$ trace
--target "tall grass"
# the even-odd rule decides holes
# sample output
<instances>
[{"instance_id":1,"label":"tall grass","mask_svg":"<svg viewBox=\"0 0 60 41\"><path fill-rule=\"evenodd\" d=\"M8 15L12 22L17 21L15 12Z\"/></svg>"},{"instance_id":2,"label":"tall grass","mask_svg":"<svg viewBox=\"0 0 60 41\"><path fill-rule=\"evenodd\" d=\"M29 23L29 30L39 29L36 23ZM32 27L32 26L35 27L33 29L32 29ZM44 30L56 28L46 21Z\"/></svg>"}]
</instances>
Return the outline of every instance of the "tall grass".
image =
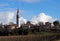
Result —
<instances>
[{"instance_id":1,"label":"tall grass","mask_svg":"<svg viewBox=\"0 0 60 41\"><path fill-rule=\"evenodd\" d=\"M0 36L0 41L48 41L52 40L53 37L55 39L56 38L55 33L50 33L52 34L48 33L40 33L38 34L34 34L24 35L12 36Z\"/></svg>"}]
</instances>

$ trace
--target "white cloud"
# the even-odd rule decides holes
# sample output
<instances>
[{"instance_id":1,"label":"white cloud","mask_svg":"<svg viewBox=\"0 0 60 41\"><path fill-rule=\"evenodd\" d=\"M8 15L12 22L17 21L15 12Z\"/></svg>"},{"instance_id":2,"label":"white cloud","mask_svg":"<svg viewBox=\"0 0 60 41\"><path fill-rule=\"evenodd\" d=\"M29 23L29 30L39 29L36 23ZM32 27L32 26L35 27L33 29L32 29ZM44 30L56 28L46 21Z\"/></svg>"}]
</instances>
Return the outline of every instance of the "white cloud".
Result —
<instances>
[{"instance_id":1,"label":"white cloud","mask_svg":"<svg viewBox=\"0 0 60 41\"><path fill-rule=\"evenodd\" d=\"M45 22L43 23L48 22L52 22L58 19L51 18L53 17L47 15L44 13L40 13L39 15L32 18L31 23L33 24L37 24L39 22Z\"/></svg>"},{"instance_id":2,"label":"white cloud","mask_svg":"<svg viewBox=\"0 0 60 41\"><path fill-rule=\"evenodd\" d=\"M0 6L9 6L9 4L4 4L0 3Z\"/></svg>"},{"instance_id":3,"label":"white cloud","mask_svg":"<svg viewBox=\"0 0 60 41\"><path fill-rule=\"evenodd\" d=\"M19 0L21 1L30 3L39 2L41 0Z\"/></svg>"},{"instance_id":4,"label":"white cloud","mask_svg":"<svg viewBox=\"0 0 60 41\"><path fill-rule=\"evenodd\" d=\"M26 24L27 21L28 20L22 17L20 17L20 24L24 24L22 23Z\"/></svg>"},{"instance_id":5,"label":"white cloud","mask_svg":"<svg viewBox=\"0 0 60 41\"><path fill-rule=\"evenodd\" d=\"M38 17L39 21L42 22L46 22L50 20L51 18L52 20L52 17L47 15L44 14L46 13L40 13L40 15Z\"/></svg>"},{"instance_id":6,"label":"white cloud","mask_svg":"<svg viewBox=\"0 0 60 41\"><path fill-rule=\"evenodd\" d=\"M16 11L9 11L5 12L0 12L0 24L1 22L5 24L6 24L10 22L12 22L16 23ZM44 13L40 13L39 15L32 18L31 21L32 24L37 24L39 22L52 22L58 19L55 19L50 16L49 16ZM22 17L20 17L20 24L26 23L27 21L28 20Z\"/></svg>"},{"instance_id":7,"label":"white cloud","mask_svg":"<svg viewBox=\"0 0 60 41\"><path fill-rule=\"evenodd\" d=\"M16 23L16 11L3 11L5 12L0 12L0 24L2 22L4 24L8 24L10 22ZM20 18L20 23L23 24L21 23L26 23L27 21L25 18L21 17Z\"/></svg>"},{"instance_id":8,"label":"white cloud","mask_svg":"<svg viewBox=\"0 0 60 41\"><path fill-rule=\"evenodd\" d=\"M13 19L16 14L13 12L7 12L7 22L13 21Z\"/></svg>"},{"instance_id":9,"label":"white cloud","mask_svg":"<svg viewBox=\"0 0 60 41\"><path fill-rule=\"evenodd\" d=\"M16 0L22 2L32 3L36 3L46 1L50 1L48 0Z\"/></svg>"},{"instance_id":10,"label":"white cloud","mask_svg":"<svg viewBox=\"0 0 60 41\"><path fill-rule=\"evenodd\" d=\"M6 11L8 12L0 12L0 24L1 22L5 24L6 24L13 21L14 16L16 15L15 12L11 11Z\"/></svg>"}]
</instances>

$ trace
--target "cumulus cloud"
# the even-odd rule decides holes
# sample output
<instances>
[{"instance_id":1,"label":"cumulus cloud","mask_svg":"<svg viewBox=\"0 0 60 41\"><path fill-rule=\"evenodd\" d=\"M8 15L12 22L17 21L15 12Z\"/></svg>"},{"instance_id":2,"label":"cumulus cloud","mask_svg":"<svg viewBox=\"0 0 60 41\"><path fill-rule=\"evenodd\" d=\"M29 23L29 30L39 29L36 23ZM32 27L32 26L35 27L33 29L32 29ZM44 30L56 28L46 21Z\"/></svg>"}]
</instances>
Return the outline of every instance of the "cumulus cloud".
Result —
<instances>
[{"instance_id":1,"label":"cumulus cloud","mask_svg":"<svg viewBox=\"0 0 60 41\"><path fill-rule=\"evenodd\" d=\"M27 21L28 20L22 17L20 17L20 24L26 24Z\"/></svg>"},{"instance_id":2,"label":"cumulus cloud","mask_svg":"<svg viewBox=\"0 0 60 41\"><path fill-rule=\"evenodd\" d=\"M13 21L13 20L15 13L16 12L9 11L7 12L0 12L0 24L1 22L5 24L6 24Z\"/></svg>"},{"instance_id":3,"label":"cumulus cloud","mask_svg":"<svg viewBox=\"0 0 60 41\"><path fill-rule=\"evenodd\" d=\"M10 22L16 23L16 11L6 11L4 12L0 12L0 23L7 24ZM27 21L28 20L22 17L20 17L20 24L21 24L25 23L25 25Z\"/></svg>"},{"instance_id":4,"label":"cumulus cloud","mask_svg":"<svg viewBox=\"0 0 60 41\"><path fill-rule=\"evenodd\" d=\"M13 12L7 12L7 22L13 21L13 19L15 15L15 13Z\"/></svg>"},{"instance_id":5,"label":"cumulus cloud","mask_svg":"<svg viewBox=\"0 0 60 41\"><path fill-rule=\"evenodd\" d=\"M48 22L52 22L56 20L58 20L51 17L52 16L47 15L44 13L40 13L39 15L32 18L31 23L34 24L38 24L40 22L45 22L43 23Z\"/></svg>"},{"instance_id":6,"label":"cumulus cloud","mask_svg":"<svg viewBox=\"0 0 60 41\"><path fill-rule=\"evenodd\" d=\"M0 12L0 23L3 22L1 23L8 24L9 22L13 22L16 23L16 12L14 11L8 11L6 12ZM44 13L40 13L39 15L32 18L31 21L32 24L38 24L40 22L52 22L56 20L58 20L51 17L52 16L47 15ZM25 23L25 25L27 21L28 20L22 17L20 17L20 24L21 24Z\"/></svg>"}]
</instances>

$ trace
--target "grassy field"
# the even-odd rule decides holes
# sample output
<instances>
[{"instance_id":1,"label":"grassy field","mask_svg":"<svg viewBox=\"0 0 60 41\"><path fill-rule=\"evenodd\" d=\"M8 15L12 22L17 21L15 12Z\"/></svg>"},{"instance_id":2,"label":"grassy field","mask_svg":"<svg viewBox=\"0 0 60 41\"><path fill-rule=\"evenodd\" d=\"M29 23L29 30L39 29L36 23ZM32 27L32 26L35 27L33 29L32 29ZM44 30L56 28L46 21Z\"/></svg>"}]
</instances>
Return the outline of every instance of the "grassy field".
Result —
<instances>
[{"instance_id":1,"label":"grassy field","mask_svg":"<svg viewBox=\"0 0 60 41\"><path fill-rule=\"evenodd\" d=\"M51 41L49 40L53 41L52 38L56 38L56 36L54 36L58 33L52 33L44 32L40 32L42 33L37 33L33 34L23 35L11 36L0 36L0 41Z\"/></svg>"}]
</instances>

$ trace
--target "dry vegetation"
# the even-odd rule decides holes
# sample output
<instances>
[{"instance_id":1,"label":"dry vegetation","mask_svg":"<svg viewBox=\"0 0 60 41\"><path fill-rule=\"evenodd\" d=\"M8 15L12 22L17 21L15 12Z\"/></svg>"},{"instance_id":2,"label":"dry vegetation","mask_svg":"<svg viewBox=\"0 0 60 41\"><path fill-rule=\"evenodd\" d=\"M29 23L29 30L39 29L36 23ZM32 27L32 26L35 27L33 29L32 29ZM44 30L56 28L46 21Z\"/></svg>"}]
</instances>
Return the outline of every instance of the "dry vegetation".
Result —
<instances>
[{"instance_id":1,"label":"dry vegetation","mask_svg":"<svg viewBox=\"0 0 60 41\"><path fill-rule=\"evenodd\" d=\"M52 36L54 38L56 38L55 33L50 33L52 34L48 33L38 33L40 34L35 34L23 35L11 36L0 36L0 41L48 41L52 40Z\"/></svg>"}]
</instances>

